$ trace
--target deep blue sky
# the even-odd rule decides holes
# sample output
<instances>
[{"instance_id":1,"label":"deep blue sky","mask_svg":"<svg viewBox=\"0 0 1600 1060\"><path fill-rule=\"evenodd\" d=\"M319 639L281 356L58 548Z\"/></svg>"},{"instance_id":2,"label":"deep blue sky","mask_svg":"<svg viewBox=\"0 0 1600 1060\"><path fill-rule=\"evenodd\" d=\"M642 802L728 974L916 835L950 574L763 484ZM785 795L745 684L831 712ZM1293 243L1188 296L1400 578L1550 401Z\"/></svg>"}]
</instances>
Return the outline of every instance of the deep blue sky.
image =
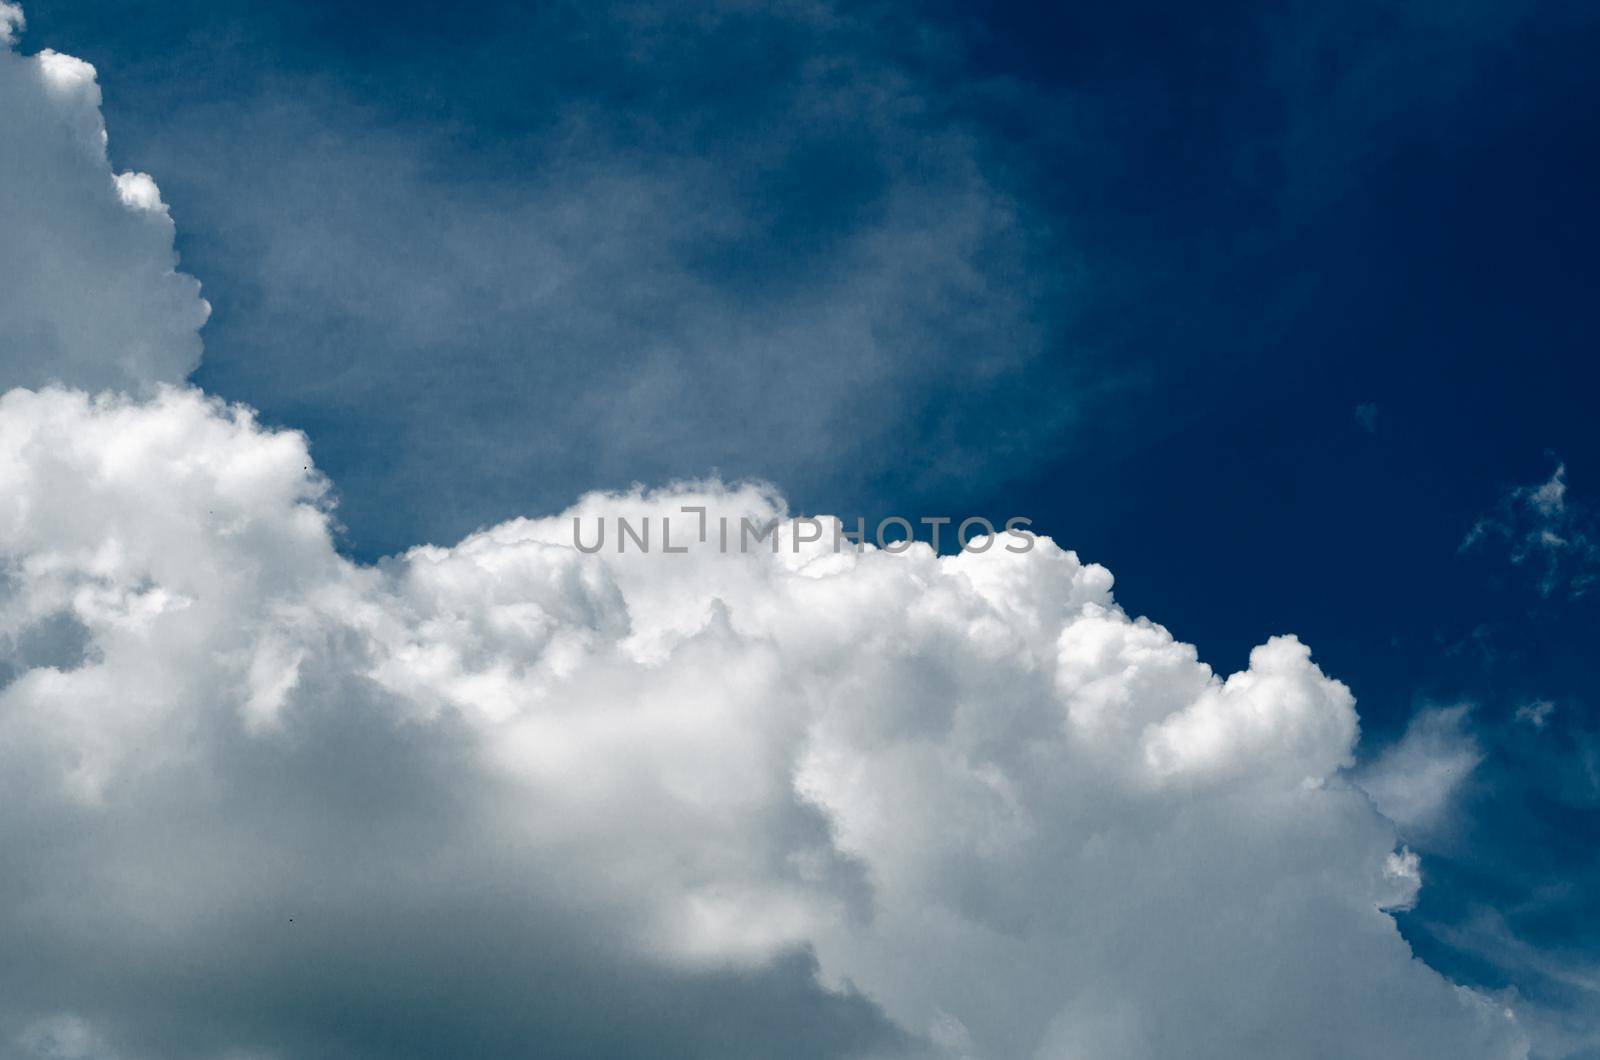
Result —
<instances>
[{"instance_id":1,"label":"deep blue sky","mask_svg":"<svg viewBox=\"0 0 1600 1060\"><path fill-rule=\"evenodd\" d=\"M1155 617L1225 672L1269 634L1295 631L1356 693L1373 754L1427 706L1471 702L1470 731L1487 753L1447 828L1421 837L1429 883L1407 935L1445 971L1494 987L1511 981L1563 1011L1593 1014L1594 1000L1551 973L1600 961L1596 902L1600 738L1593 644L1600 593L1569 590L1594 561L1568 555L1552 590L1494 534L1465 554L1459 547L1477 521L1526 515L1509 493L1566 469L1565 535L1592 530L1600 500L1600 438L1595 418L1600 160L1600 11L1582 3L965 5L851 6L836 24L754 11L707 29L690 14L579 6L31 2L29 36L99 67L115 165L154 173L178 222L180 251L216 308L197 382L311 434L317 459L339 487L349 551L366 558L570 500L581 489L710 472L769 476L807 511L1030 515L1038 529L1113 569L1126 608ZM1478 929L1474 911L1492 907L1556 964L1532 971ZM1514 720L1519 705L1556 704L1542 730Z\"/></svg>"}]
</instances>

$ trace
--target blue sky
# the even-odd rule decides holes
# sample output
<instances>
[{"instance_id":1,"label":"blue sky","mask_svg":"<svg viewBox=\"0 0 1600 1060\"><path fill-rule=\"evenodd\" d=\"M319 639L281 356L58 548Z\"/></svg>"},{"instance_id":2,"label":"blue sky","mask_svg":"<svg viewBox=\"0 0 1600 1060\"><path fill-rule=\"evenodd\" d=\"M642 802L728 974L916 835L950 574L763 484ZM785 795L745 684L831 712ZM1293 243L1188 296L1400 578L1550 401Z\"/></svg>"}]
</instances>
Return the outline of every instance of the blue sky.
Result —
<instances>
[{"instance_id":1,"label":"blue sky","mask_svg":"<svg viewBox=\"0 0 1600 1060\"><path fill-rule=\"evenodd\" d=\"M516 514L558 512L584 491L709 474L770 479L799 511L1013 516L1115 572L1122 606L1155 617L1225 674L1271 635L1295 632L1358 697L1362 770L1472 762L1400 835L1426 859L1422 901L1399 921L1418 954L1456 980L1533 999L1584 1056L1599 1056L1600 719L1593 644L1599 625L1600 433L1595 426L1600 154L1600 13L1583 3L1095 5L740 7L714 20L673 5L353 5L33 1L26 40L88 59L99 70L114 166L154 173L177 222L177 250L213 306L196 383L310 436L312 457L337 487L342 552L367 562L425 540L443 545Z\"/></svg>"}]
</instances>

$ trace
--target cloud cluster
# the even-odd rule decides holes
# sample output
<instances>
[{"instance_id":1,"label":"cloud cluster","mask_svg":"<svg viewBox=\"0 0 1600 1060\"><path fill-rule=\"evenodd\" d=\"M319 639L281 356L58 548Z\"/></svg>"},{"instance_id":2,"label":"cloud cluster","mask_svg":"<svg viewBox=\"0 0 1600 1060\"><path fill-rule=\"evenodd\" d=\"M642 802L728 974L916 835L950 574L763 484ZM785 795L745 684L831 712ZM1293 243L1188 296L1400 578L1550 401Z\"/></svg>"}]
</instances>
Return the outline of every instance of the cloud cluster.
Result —
<instances>
[{"instance_id":1,"label":"cloud cluster","mask_svg":"<svg viewBox=\"0 0 1600 1060\"><path fill-rule=\"evenodd\" d=\"M0 396L0 847L0 1047L8 1056L101 1059L512 1055L1086 1057L1339 1056L1521 1058L1528 1049L1514 1016L1415 960L1388 911L1415 901L1419 868L1367 797L1342 779L1359 734L1352 696L1291 636L1260 645L1246 670L1222 679L1163 628L1117 607L1108 573L1043 539L1029 552L858 554L783 539L777 551L582 554L572 547L572 518L673 518L688 504L759 522L785 513L773 490L714 482L587 496L559 517L511 520L446 547L420 547L368 566L335 550L327 489L300 434L263 428L247 409L169 385L135 396L46 386ZM2 56L7 166L61 165L55 178L0 182L0 216L60 227L18 244L56 254L57 275L0 287L0 314L44 321L22 333L18 381L128 386L183 374L203 303L170 266L170 228L148 177L109 177L90 72L74 59ZM101 330L67 334L81 315Z\"/></svg>"},{"instance_id":2,"label":"cloud cluster","mask_svg":"<svg viewBox=\"0 0 1600 1060\"><path fill-rule=\"evenodd\" d=\"M761 521L783 513L781 500L756 487L685 486L655 494L593 495L557 518L519 520L366 568L338 556L304 442L191 390L166 390L151 401L19 389L0 399L0 548L8 578L0 620L11 678L0 698L0 842L30 855L7 863L0 952L29 955L0 967L0 1016L19 1042L64 1018L126 1055L209 1056L237 1047L290 1057L325 1039L356 1055L408 1055L401 1042L501 1042L558 1028L588 1041L623 1009L647 1041L655 1014L610 995L639 977L703 985L713 975L771 983L863 1035L817 1052L932 1050L970 1056L1523 1055L1514 1021L1416 962L1385 910L1414 898L1415 866L1395 857L1394 828L1338 776L1357 738L1352 698L1292 637L1273 639L1224 682L1162 628L1117 609L1108 573L1043 540L1029 554L835 553L827 542L724 555L711 542L682 555L576 552L571 518L672 518L684 504ZM737 1055L717 1006L686 1053ZM601 995L532 1001L573 964Z\"/></svg>"}]
</instances>

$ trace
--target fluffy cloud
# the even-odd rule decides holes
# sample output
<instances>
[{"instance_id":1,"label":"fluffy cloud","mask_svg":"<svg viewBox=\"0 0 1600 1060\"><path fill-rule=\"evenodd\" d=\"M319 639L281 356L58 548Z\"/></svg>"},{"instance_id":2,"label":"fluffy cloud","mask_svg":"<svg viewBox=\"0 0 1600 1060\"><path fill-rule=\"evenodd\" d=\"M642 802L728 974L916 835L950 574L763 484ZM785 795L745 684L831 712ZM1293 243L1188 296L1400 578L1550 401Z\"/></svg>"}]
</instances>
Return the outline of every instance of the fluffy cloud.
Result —
<instances>
[{"instance_id":1,"label":"fluffy cloud","mask_svg":"<svg viewBox=\"0 0 1600 1060\"><path fill-rule=\"evenodd\" d=\"M836 553L823 542L724 554L712 539L681 554L575 550L572 519L681 519L684 505L757 522L786 514L771 489L711 482L585 498L559 517L517 520L365 567L337 552L327 489L300 434L264 429L248 410L170 385L140 395L18 388L0 398L0 1008L0 1048L17 1057L386 1057L549 1053L665 1056L1224 1057L1301 1055L1522 1058L1528 1051L1513 1015L1416 961L1387 911L1415 901L1420 867L1366 797L1343 780L1359 732L1352 698L1293 637L1273 638L1224 680L1160 626L1122 612L1107 572L1042 539L1026 554ZM83 163L58 172L6 152L31 179L0 184L6 218L43 203L21 253L58 251L55 274L3 289L0 314L43 322L21 334L20 379L128 386L183 374L203 303L170 269L170 226L147 176L110 177L89 68L51 55L3 58L5 141Z\"/></svg>"},{"instance_id":2,"label":"fluffy cloud","mask_svg":"<svg viewBox=\"0 0 1600 1060\"><path fill-rule=\"evenodd\" d=\"M114 173L109 163L95 71L87 62L46 49L32 56L19 55L12 46L23 15L15 5L0 4L0 215L0 386L37 386L53 382L88 388L138 389L154 382L182 380L198 361L202 347L197 333L210 311L194 279L176 271L173 222L154 182L145 173Z\"/></svg>"},{"instance_id":3,"label":"fluffy cloud","mask_svg":"<svg viewBox=\"0 0 1600 1060\"><path fill-rule=\"evenodd\" d=\"M614 998L522 1007L512 1001L567 972L628 991L631 976L702 984L715 975L771 984L860 1030L863 1050L923 1049L978 1056L1523 1055L1514 1021L1415 961L1386 911L1415 895L1415 864L1396 857L1393 828L1339 778L1357 734L1352 698L1290 637L1257 648L1248 670L1223 681L1163 629L1117 609L1107 573L1042 539L1028 554L834 553L829 542L723 555L712 540L683 555L575 551L571 518L681 519L684 504L761 521L784 513L770 491L705 484L651 494L591 495L560 517L504 523L448 548L420 548L373 568L341 559L302 436L262 430L246 411L179 389L146 401L19 389L0 400L0 542L9 581L0 617L12 679L0 695L0 831L9 850L0 951L31 958L4 963L3 1016L19 1042L58 1025L112 1044L119 1055L210 1056L235 1048L289 1056L326 1037L352 1055L408 1055L402 1041L498 1041L557 1028L589 1040L624 1008L648 1041L651 1017ZM715 1005L706 1033L683 1052L737 1054Z\"/></svg>"}]
</instances>

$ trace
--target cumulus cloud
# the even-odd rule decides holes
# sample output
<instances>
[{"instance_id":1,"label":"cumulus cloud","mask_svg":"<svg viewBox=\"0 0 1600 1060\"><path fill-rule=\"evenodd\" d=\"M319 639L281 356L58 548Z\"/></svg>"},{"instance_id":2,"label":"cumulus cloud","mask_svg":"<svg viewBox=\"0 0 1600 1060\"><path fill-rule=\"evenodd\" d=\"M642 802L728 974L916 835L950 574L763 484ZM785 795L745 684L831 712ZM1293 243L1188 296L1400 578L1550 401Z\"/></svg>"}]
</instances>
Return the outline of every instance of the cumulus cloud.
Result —
<instances>
[{"instance_id":1,"label":"cumulus cloud","mask_svg":"<svg viewBox=\"0 0 1600 1060\"><path fill-rule=\"evenodd\" d=\"M115 174L108 159L96 72L89 63L48 49L22 56L12 47L23 20L18 7L0 4L0 185L0 292L0 386L64 384L86 388L140 389L156 382L182 380L200 359L199 329L210 311L195 280L175 270L174 224L153 180L144 173Z\"/></svg>"},{"instance_id":2,"label":"cumulus cloud","mask_svg":"<svg viewBox=\"0 0 1600 1060\"><path fill-rule=\"evenodd\" d=\"M557 1027L588 1040L622 1009L659 1035L627 999L576 996L523 1008L522 993L566 974L650 996L665 981L697 997L718 974L779 989L861 1033L810 1053L958 1049L982 1056L1466 1055L1521 1056L1515 1022L1415 961L1386 911L1414 897L1416 862L1396 854L1394 829L1338 777L1357 738L1352 697L1291 637L1257 648L1249 669L1223 681L1163 629L1117 608L1107 572L1042 539L1028 554L834 553L828 541L726 554L696 542L685 555L576 551L571 518L677 518L685 504L760 522L785 513L770 490L705 484L651 493L593 494L559 517L506 522L448 548L422 547L371 568L344 561L332 547L324 489L299 434L263 430L246 411L179 389L147 401L19 389L0 399L0 538L8 584L0 620L8 645L33 644L0 696L0 835L29 858L8 862L0 951L31 958L5 963L0 1017L23 1036L64 1016L126 1055L203 1056L238 1047L291 1056L326 1038L353 1055L407 1055L399 1040L501 1042ZM685 1053L737 1055L719 1005ZM365 1012L371 1032L340 1030L347 1011Z\"/></svg>"},{"instance_id":3,"label":"cumulus cloud","mask_svg":"<svg viewBox=\"0 0 1600 1060\"><path fill-rule=\"evenodd\" d=\"M1343 779L1359 734L1352 696L1291 636L1257 647L1246 670L1223 679L1159 625L1121 611L1108 572L1043 538L1027 553L833 552L830 540L725 554L714 537L682 554L575 550L572 519L679 519L685 506L759 523L787 512L775 490L714 481L587 496L558 517L505 521L448 547L422 546L368 566L334 548L329 493L301 434L264 428L250 411L178 385L133 395L50 386L0 396L0 864L0 1046L18 1057L395 1057L557 1054L688 1056L1262 1057L1292 1055L1524 1058L1528 1047L1511 1012L1444 979L1414 957L1388 911L1414 902L1422 869L1367 797ZM100 258L60 255L54 284L118 326L68 342L48 311L22 349L77 350L83 385L170 379L190 362L198 296L173 273L135 299ZM45 53L3 66L27 122L5 107L7 146L77 144L100 129L91 71ZM111 177L100 142L81 172L87 223L44 211L89 246L105 217L168 222L148 176ZM0 208L20 218L40 184L6 181ZM126 336L164 334L180 347L154 346L130 362ZM0 313L33 312L23 289L4 287ZM37 352L21 359L25 373L56 362Z\"/></svg>"}]
</instances>

